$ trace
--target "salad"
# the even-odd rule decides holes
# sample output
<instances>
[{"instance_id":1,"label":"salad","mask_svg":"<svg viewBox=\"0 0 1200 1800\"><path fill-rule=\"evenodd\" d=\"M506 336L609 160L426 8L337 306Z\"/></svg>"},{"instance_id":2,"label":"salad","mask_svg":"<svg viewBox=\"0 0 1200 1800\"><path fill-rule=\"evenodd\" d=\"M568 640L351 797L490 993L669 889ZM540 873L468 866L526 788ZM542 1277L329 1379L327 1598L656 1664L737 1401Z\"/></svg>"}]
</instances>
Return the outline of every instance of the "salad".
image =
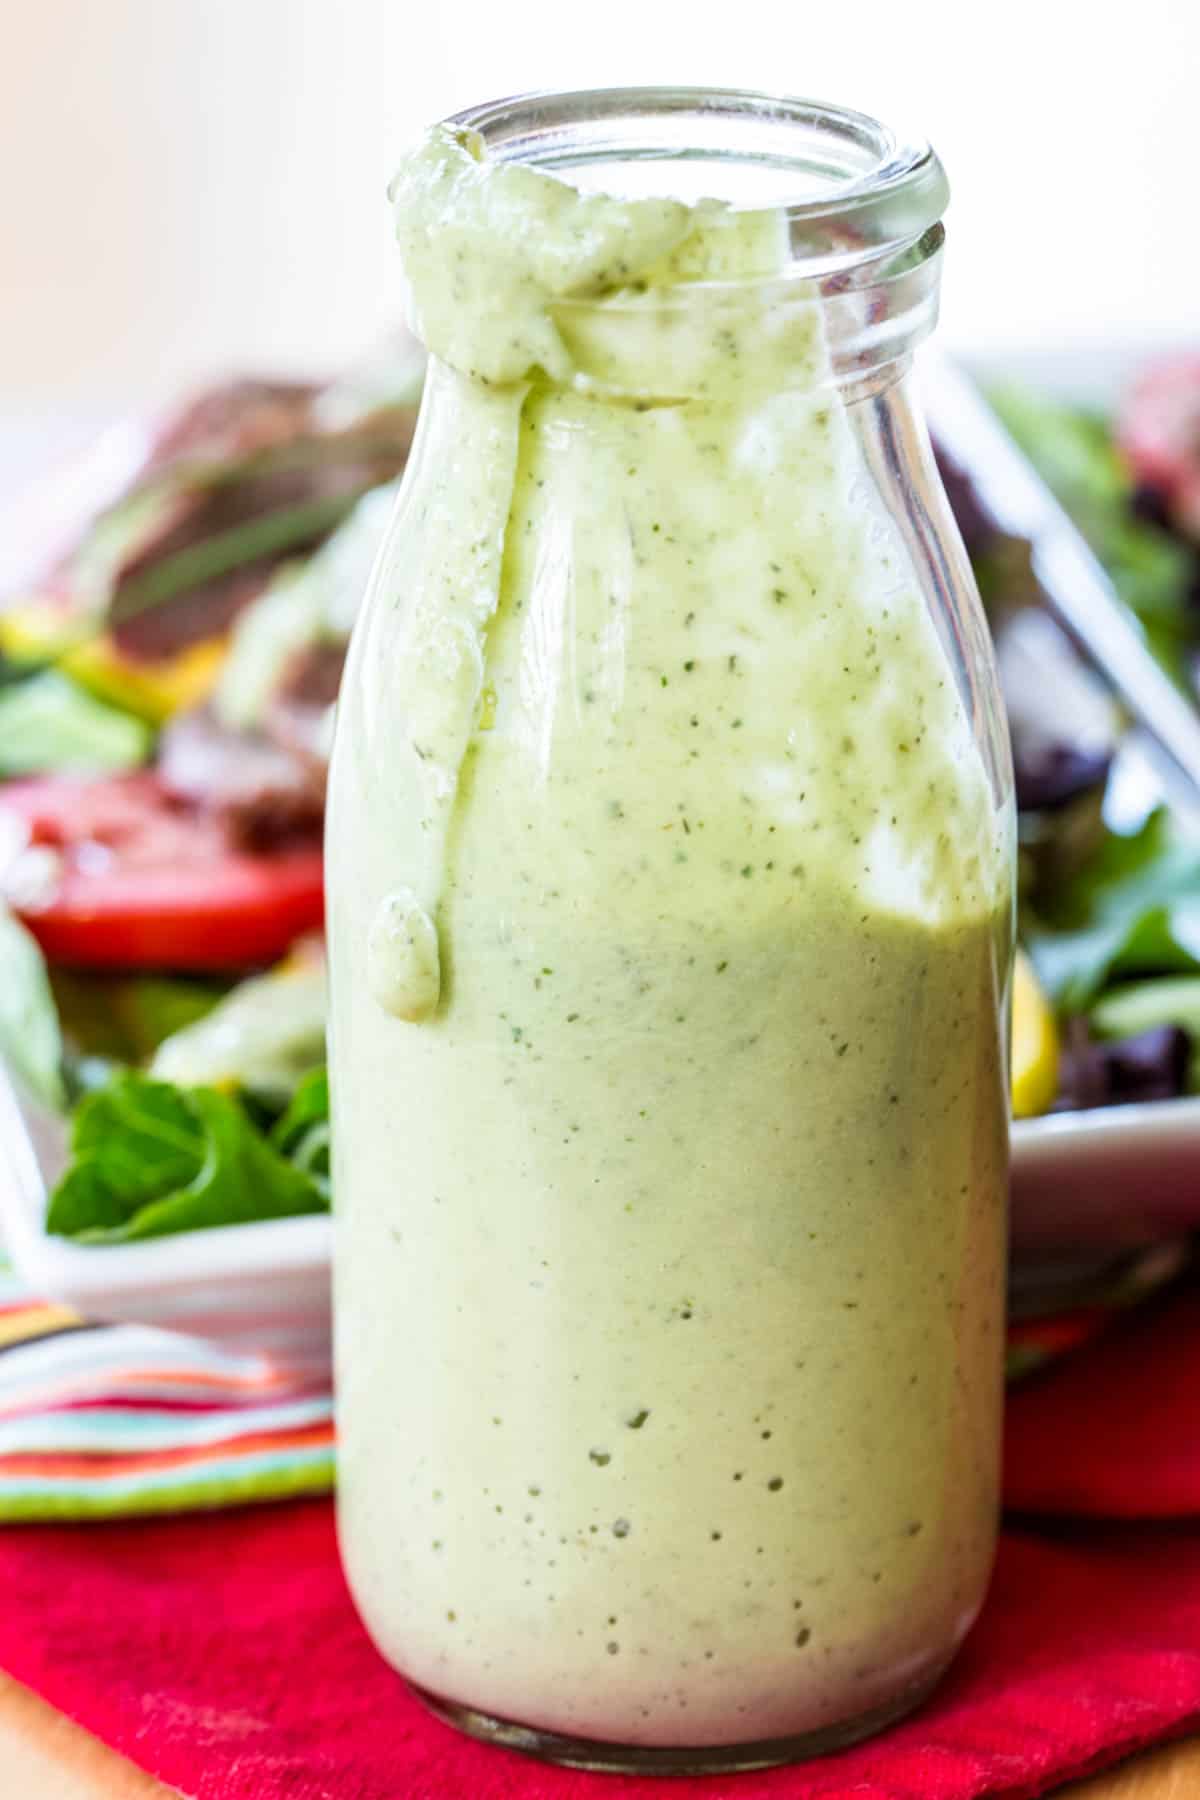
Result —
<instances>
[{"instance_id":1,"label":"salad","mask_svg":"<svg viewBox=\"0 0 1200 1800\"><path fill-rule=\"evenodd\" d=\"M0 615L0 1052L28 1098L70 1119L70 1159L49 1200L48 1230L97 1246L202 1227L321 1211L330 1205L321 832L332 711L351 625L412 441L422 369L406 343L334 384L241 382L202 394L160 426L134 483L96 519L31 594L10 597ZM980 508L967 469L943 469L993 625L1014 738L1021 831L1021 950L1014 989L1013 1098L1017 1114L1174 1096L1200 1088L1200 849L1161 806L1131 818L1116 805L1125 721L1041 607L1025 547L997 533ZM1200 358L1149 370L1115 424L1011 388L994 396L1003 419L1081 525L1176 680L1200 671Z\"/></svg>"},{"instance_id":2,"label":"salad","mask_svg":"<svg viewBox=\"0 0 1200 1800\"><path fill-rule=\"evenodd\" d=\"M326 385L241 382L205 393L163 423L131 488L87 527L34 593L11 598L0 618L0 1051L27 1098L70 1116L71 1158L49 1201L47 1229L86 1244L124 1242L185 1229L321 1211L329 1206L328 1104L324 1070L325 985L321 835L330 722L351 622L412 440L422 370L403 346L351 379Z\"/></svg>"},{"instance_id":3,"label":"salad","mask_svg":"<svg viewBox=\"0 0 1200 1800\"><path fill-rule=\"evenodd\" d=\"M968 470L942 468L976 573L995 640L1013 745L1019 815L1021 946L1014 984L1013 1101L1016 1116L1168 1098L1200 1091L1200 841L1152 790L1128 779L1129 731L1118 702L1084 665L1042 605L1025 544L1002 537L979 508ZM1194 697L1200 696L1200 355L1154 363L1132 384L1115 421L1009 385L988 396L1008 430L1086 536L1167 672Z\"/></svg>"}]
</instances>

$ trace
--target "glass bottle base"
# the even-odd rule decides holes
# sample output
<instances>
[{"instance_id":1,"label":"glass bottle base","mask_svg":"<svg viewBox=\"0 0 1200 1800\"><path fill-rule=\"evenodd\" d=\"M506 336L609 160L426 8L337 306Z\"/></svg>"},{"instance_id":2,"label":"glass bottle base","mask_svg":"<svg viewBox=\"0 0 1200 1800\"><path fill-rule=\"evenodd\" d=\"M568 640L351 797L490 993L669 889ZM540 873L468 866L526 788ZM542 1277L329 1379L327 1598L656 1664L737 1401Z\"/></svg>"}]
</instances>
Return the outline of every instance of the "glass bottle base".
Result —
<instances>
[{"instance_id":1,"label":"glass bottle base","mask_svg":"<svg viewBox=\"0 0 1200 1800\"><path fill-rule=\"evenodd\" d=\"M938 1684L948 1665L948 1659L884 1705L814 1731L789 1737L738 1744L689 1747L635 1746L567 1736L501 1719L446 1699L409 1682L412 1692L441 1720L477 1740L515 1750L546 1761L588 1771L647 1775L684 1776L751 1771L807 1759L841 1750L894 1724L921 1704Z\"/></svg>"}]
</instances>

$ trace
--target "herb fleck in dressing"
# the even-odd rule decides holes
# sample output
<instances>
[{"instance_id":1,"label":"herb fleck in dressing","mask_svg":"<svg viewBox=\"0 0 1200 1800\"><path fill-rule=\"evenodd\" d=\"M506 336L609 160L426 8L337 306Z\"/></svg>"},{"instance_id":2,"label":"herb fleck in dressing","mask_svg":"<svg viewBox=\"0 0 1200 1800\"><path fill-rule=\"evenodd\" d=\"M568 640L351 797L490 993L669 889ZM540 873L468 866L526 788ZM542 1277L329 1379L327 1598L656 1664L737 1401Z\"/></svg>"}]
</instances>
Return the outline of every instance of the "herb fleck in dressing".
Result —
<instances>
[{"instance_id":1,"label":"herb fleck in dressing","mask_svg":"<svg viewBox=\"0 0 1200 1800\"><path fill-rule=\"evenodd\" d=\"M868 1711L944 1663L978 1606L993 1549L1004 1232L1005 1098L997 1000L1007 927L1008 839L906 551L870 485L831 373L817 304L780 279L783 228L777 216L583 194L533 169L487 162L474 141L438 131L408 159L394 187L415 319L436 360L410 471L353 645L332 772L328 847L336 1170L341 1541L355 1595L383 1651L412 1679L445 1698L561 1733L653 1747L787 1738Z\"/></svg>"}]
</instances>

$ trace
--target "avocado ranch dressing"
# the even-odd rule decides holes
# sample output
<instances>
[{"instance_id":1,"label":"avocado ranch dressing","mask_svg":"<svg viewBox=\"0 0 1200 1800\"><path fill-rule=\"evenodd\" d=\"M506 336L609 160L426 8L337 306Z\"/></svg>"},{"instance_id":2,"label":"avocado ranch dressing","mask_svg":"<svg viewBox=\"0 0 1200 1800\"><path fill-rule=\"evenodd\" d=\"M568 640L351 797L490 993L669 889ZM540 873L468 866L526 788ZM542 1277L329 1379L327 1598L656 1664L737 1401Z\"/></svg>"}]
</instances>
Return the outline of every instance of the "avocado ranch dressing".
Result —
<instances>
[{"instance_id":1,"label":"avocado ranch dressing","mask_svg":"<svg viewBox=\"0 0 1200 1800\"><path fill-rule=\"evenodd\" d=\"M441 1698L561 1734L645 1746L737 1744L795 1736L894 1704L937 1674L978 1607L992 1556L1003 1311L1005 1091L996 994L1007 962L1010 820L997 807L907 552L871 486L831 370L819 305L783 280L783 215L584 193L535 169L485 160L476 141L440 128L404 164L394 190L415 323L435 359L409 476L355 636L335 744L328 836L337 1227L340 1539L353 1591L378 1644L411 1679Z\"/></svg>"}]
</instances>

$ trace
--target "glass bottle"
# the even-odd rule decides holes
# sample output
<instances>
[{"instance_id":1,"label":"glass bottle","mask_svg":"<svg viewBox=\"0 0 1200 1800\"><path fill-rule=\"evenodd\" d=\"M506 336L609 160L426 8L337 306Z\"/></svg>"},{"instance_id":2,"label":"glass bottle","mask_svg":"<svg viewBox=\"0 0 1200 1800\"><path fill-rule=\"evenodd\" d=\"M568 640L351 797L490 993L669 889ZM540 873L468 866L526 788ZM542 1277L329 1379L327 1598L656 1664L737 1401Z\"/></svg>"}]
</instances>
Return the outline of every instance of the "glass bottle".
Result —
<instances>
[{"instance_id":1,"label":"glass bottle","mask_svg":"<svg viewBox=\"0 0 1200 1800\"><path fill-rule=\"evenodd\" d=\"M931 1689L978 1611L993 1558L1002 1380L1007 1132L1005 1009L1012 929L1013 814L1008 750L985 625L908 384L911 353L934 319L946 184L933 153L850 111L740 92L632 90L524 98L476 109L430 135L394 187L413 319L432 356L418 439L351 649L331 775L328 856L341 1547L355 1599L379 1648L439 1712L476 1735L584 1766L676 1771L755 1766L835 1747L894 1720Z\"/></svg>"}]
</instances>

